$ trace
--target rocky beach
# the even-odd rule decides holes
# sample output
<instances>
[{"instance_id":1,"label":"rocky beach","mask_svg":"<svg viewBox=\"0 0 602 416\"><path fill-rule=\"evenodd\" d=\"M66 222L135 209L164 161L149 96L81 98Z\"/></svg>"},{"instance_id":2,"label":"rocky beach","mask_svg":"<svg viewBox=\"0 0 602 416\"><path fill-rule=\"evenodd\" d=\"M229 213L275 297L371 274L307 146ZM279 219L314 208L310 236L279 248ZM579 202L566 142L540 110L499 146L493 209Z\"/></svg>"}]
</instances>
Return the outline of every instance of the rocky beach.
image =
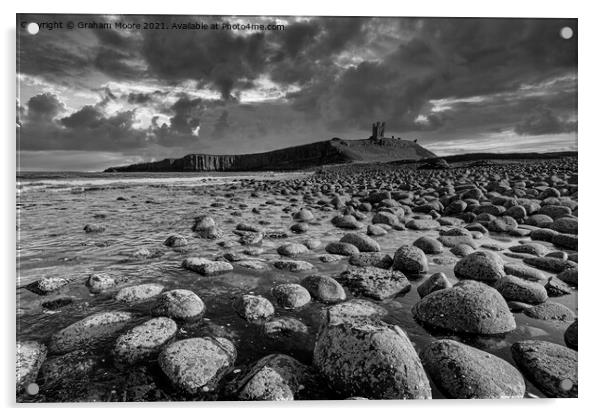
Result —
<instances>
[{"instance_id":1,"label":"rocky beach","mask_svg":"<svg viewBox=\"0 0 602 416\"><path fill-rule=\"evenodd\" d=\"M578 209L577 157L561 157L547 160L485 160L424 164L365 163L323 167L314 172L236 177L187 183L119 183L61 191L33 188L18 195L17 361L17 402L116 401L507 398L578 397L577 365Z\"/></svg>"}]
</instances>

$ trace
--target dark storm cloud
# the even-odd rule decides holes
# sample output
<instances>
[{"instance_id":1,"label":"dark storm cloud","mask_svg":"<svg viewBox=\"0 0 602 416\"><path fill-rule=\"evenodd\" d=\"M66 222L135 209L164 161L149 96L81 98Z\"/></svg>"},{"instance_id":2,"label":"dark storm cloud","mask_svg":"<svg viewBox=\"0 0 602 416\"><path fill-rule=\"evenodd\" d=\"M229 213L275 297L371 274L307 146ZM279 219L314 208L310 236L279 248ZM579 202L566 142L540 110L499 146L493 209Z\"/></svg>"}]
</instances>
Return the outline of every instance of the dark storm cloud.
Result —
<instances>
[{"instance_id":1,"label":"dark storm cloud","mask_svg":"<svg viewBox=\"0 0 602 416\"><path fill-rule=\"evenodd\" d=\"M373 120L386 120L388 133L421 132L432 138L471 136L492 132L511 131L521 135L540 135L571 132L576 130L576 91L577 39L565 40L559 36L560 27L571 26L577 34L576 19L495 19L349 18L321 17L297 20L289 17L285 31L246 33L234 31L171 30L120 32L114 30L84 31L45 31L36 37L20 35L18 55L19 72L50 82L32 85L32 98L17 105L22 148L29 150L97 150L123 152L157 156L206 151L225 153L257 151L320 140L338 135L351 138L366 137ZM216 20L197 16L154 17L166 24ZM274 22L270 18L218 17L219 21ZM103 20L99 17L68 17L73 21ZM90 90L101 95L96 103L89 102ZM148 21L146 16L131 16L125 20ZM33 17L29 21L52 20L49 16ZM184 88L199 89L178 95ZM209 98L219 91L220 99ZM74 109L65 116L65 107Z\"/></svg>"},{"instance_id":2,"label":"dark storm cloud","mask_svg":"<svg viewBox=\"0 0 602 416\"><path fill-rule=\"evenodd\" d=\"M29 119L38 120L51 120L65 110L64 104L60 101L56 95L49 93L43 93L30 98L27 103L27 115Z\"/></svg>"},{"instance_id":3,"label":"dark storm cloud","mask_svg":"<svg viewBox=\"0 0 602 416\"><path fill-rule=\"evenodd\" d=\"M161 31L148 31L144 33L142 52L151 72L168 81L176 82L184 80L193 80L198 82L199 86L208 85L219 90L224 100L232 98L231 93L235 85L242 80L256 78L262 71L265 61L265 36L262 32L243 37L235 35L233 31L191 31L172 31L168 37Z\"/></svg>"},{"instance_id":4,"label":"dark storm cloud","mask_svg":"<svg viewBox=\"0 0 602 416\"><path fill-rule=\"evenodd\" d=\"M319 114L335 129L363 126L375 119L388 119L390 127L402 131L428 127L437 128L440 122L428 126L415 124L416 117L429 109L428 100L447 97L466 97L514 90L525 84L539 82L555 75L561 75L576 68L576 40L567 41L559 37L559 29L565 25L576 26L576 20L490 19L410 19L415 29L412 39L401 41L396 50L379 61L365 61L346 70L332 82L322 82L327 88L311 86L290 96L301 101L299 108L317 106Z\"/></svg>"},{"instance_id":5,"label":"dark storm cloud","mask_svg":"<svg viewBox=\"0 0 602 416\"><path fill-rule=\"evenodd\" d=\"M577 130L577 123L573 121L564 120L554 114L550 108L542 106L537 108L534 113L529 115L520 122L515 128L516 133L520 135L537 135L554 134L568 132L572 132Z\"/></svg>"}]
</instances>

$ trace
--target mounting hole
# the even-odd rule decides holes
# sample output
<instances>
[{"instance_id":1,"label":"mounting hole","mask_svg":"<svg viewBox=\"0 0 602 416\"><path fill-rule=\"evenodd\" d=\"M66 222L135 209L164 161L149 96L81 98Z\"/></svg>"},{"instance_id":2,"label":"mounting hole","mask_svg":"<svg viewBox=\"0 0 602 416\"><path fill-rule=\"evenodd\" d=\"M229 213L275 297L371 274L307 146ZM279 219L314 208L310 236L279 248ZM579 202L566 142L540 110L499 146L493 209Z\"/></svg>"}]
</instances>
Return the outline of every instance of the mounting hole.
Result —
<instances>
[{"instance_id":1,"label":"mounting hole","mask_svg":"<svg viewBox=\"0 0 602 416\"><path fill-rule=\"evenodd\" d=\"M34 22L32 22L27 25L27 30L29 34L34 35L38 33L40 28L38 24Z\"/></svg>"},{"instance_id":2,"label":"mounting hole","mask_svg":"<svg viewBox=\"0 0 602 416\"><path fill-rule=\"evenodd\" d=\"M560 29L560 35L562 38L567 40L572 38L573 36L573 29L570 27L567 26Z\"/></svg>"}]
</instances>

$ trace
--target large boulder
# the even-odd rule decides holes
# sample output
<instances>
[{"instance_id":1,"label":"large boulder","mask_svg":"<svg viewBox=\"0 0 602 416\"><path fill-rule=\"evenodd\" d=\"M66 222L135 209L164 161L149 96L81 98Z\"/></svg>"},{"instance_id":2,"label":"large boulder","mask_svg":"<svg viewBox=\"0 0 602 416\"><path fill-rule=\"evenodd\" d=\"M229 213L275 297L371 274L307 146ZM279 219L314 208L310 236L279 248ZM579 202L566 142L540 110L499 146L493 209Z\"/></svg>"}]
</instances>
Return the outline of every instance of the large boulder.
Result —
<instances>
[{"instance_id":1,"label":"large boulder","mask_svg":"<svg viewBox=\"0 0 602 416\"><path fill-rule=\"evenodd\" d=\"M508 362L491 354L453 340L446 339L432 342L420 354L425 369L435 384L446 397L456 399L489 399L512 398L524 398L526 386L521 373Z\"/></svg>"},{"instance_id":2,"label":"large boulder","mask_svg":"<svg viewBox=\"0 0 602 416\"><path fill-rule=\"evenodd\" d=\"M123 329L133 320L134 314L127 312L101 312L89 316L68 326L54 334L51 338L49 346L50 352L58 354L66 353L81 348L97 344L110 338Z\"/></svg>"},{"instance_id":3,"label":"large boulder","mask_svg":"<svg viewBox=\"0 0 602 416\"><path fill-rule=\"evenodd\" d=\"M485 282L495 282L505 275L504 270L504 266L502 258L498 255L492 252L486 251L476 251L463 258L457 262L454 268L454 274L459 279L468 279Z\"/></svg>"},{"instance_id":4,"label":"large boulder","mask_svg":"<svg viewBox=\"0 0 602 416\"><path fill-rule=\"evenodd\" d=\"M314 363L334 391L345 397L360 396L372 399L431 399L431 391L428 379L416 352L407 336L399 327L376 321L361 319L352 319L333 322L327 321L323 324L314 349Z\"/></svg>"},{"instance_id":5,"label":"large boulder","mask_svg":"<svg viewBox=\"0 0 602 416\"><path fill-rule=\"evenodd\" d=\"M426 273L428 270L428 261L424 252L417 247L410 245L403 245L394 253L393 269L412 275Z\"/></svg>"},{"instance_id":6,"label":"large boulder","mask_svg":"<svg viewBox=\"0 0 602 416\"><path fill-rule=\"evenodd\" d=\"M531 382L548 397L557 398L569 398L578 396L578 378L577 373L578 367L577 352L569 348L546 341L535 340L519 341L511 346L513 360Z\"/></svg>"},{"instance_id":7,"label":"large boulder","mask_svg":"<svg viewBox=\"0 0 602 416\"><path fill-rule=\"evenodd\" d=\"M229 340L217 337L213 338L207 337L203 338L191 338L175 342L167 346L161 353L158 360L160 368L175 387L189 394L197 394L214 390L223 376L233 364L236 358L236 348Z\"/></svg>"},{"instance_id":8,"label":"large boulder","mask_svg":"<svg viewBox=\"0 0 602 416\"><path fill-rule=\"evenodd\" d=\"M515 329L516 325L514 318L505 301L498 291L482 283L468 280L458 283L451 288L435 291L421 299L412 309L413 316L420 323L434 329L459 333L490 335L506 333Z\"/></svg>"},{"instance_id":9,"label":"large boulder","mask_svg":"<svg viewBox=\"0 0 602 416\"><path fill-rule=\"evenodd\" d=\"M411 284L402 272L387 270L370 266L362 267L349 266L348 269L341 273L339 280L353 292L359 295L369 297L378 300L382 300L399 295L399 294L408 292L411 288Z\"/></svg>"}]
</instances>

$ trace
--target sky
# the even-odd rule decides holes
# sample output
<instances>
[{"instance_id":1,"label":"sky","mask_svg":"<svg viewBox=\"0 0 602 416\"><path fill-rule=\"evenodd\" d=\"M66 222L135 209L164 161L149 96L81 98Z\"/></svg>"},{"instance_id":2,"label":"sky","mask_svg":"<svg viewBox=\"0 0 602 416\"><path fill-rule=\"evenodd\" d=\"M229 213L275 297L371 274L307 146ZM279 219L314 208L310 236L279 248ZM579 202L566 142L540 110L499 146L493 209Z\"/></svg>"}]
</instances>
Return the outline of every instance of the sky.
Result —
<instances>
[{"instance_id":1,"label":"sky","mask_svg":"<svg viewBox=\"0 0 602 416\"><path fill-rule=\"evenodd\" d=\"M62 170L89 171L195 153L228 154L254 153L334 138L363 139L370 136L372 121L386 121L386 134L413 140L439 155L481 152L516 152L577 150L577 19L501 19L244 16L20 15L17 19L17 153L20 170ZM160 29L117 28L119 24L155 23ZM39 22L40 32L31 36L24 27L26 22ZM574 30L570 40L560 35L565 26ZM90 28L95 23L111 24L109 29ZM76 24L76 29L66 29L68 21ZM280 25L277 30L265 30L270 25ZM210 29L195 29L206 23Z\"/></svg>"}]
</instances>

